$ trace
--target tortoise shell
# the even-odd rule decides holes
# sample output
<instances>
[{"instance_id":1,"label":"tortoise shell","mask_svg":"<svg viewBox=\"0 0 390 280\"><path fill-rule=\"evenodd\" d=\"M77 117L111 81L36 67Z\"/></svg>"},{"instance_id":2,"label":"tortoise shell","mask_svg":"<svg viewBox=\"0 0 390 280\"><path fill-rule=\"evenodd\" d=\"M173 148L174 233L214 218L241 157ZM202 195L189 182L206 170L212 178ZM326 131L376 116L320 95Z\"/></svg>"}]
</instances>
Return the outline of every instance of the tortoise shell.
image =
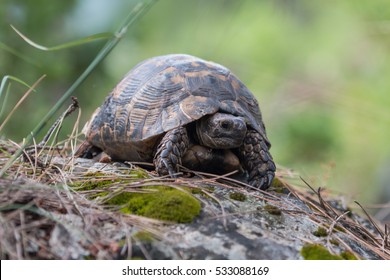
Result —
<instances>
[{"instance_id":1,"label":"tortoise shell","mask_svg":"<svg viewBox=\"0 0 390 280\"><path fill-rule=\"evenodd\" d=\"M268 146L270 146L266 133L258 103L253 95L243 83L229 70L223 66L193 56L181 54L172 54L148 59L138 64L126 75L107 97L103 105L97 109L84 129L88 143L98 147L115 159L149 161L152 157L153 150L161 135L172 129L192 123L207 115L222 112L245 118L247 125L261 134Z\"/></svg>"}]
</instances>

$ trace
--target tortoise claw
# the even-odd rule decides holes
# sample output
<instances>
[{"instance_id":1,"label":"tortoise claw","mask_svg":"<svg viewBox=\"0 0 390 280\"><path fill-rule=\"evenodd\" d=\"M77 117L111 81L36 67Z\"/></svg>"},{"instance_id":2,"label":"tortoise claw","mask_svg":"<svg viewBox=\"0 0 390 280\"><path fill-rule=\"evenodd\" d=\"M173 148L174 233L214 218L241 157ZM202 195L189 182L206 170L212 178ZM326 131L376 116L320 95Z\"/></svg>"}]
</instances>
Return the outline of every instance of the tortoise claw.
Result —
<instances>
[{"instance_id":1,"label":"tortoise claw","mask_svg":"<svg viewBox=\"0 0 390 280\"><path fill-rule=\"evenodd\" d=\"M261 177L260 176L256 176L249 181L249 184L257 189L265 190L268 189L271 184L274 177L274 174L270 172L266 175Z\"/></svg>"},{"instance_id":2,"label":"tortoise claw","mask_svg":"<svg viewBox=\"0 0 390 280\"><path fill-rule=\"evenodd\" d=\"M160 167L157 172L159 173L159 175L166 175L166 173L168 173L170 177L174 178L178 177L177 176L174 170L166 158L162 158L161 161L161 162L164 167ZM160 174L161 172L163 174Z\"/></svg>"},{"instance_id":3,"label":"tortoise claw","mask_svg":"<svg viewBox=\"0 0 390 280\"><path fill-rule=\"evenodd\" d=\"M270 172L267 176L269 186L270 185L271 185L273 180L275 176L273 172L272 175Z\"/></svg>"}]
</instances>

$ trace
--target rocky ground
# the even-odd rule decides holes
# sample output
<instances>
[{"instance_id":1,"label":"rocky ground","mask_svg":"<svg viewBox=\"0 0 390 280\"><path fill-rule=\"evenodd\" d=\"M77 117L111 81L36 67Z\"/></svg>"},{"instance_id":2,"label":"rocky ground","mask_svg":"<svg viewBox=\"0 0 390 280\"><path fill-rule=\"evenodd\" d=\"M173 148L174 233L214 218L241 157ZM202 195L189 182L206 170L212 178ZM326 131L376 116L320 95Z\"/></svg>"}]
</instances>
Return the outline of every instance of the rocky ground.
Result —
<instances>
[{"instance_id":1,"label":"rocky ground","mask_svg":"<svg viewBox=\"0 0 390 280\"><path fill-rule=\"evenodd\" d=\"M377 224L366 215L361 214L344 204L342 197L335 197L323 190L310 186L295 176L279 170L277 178L267 192L252 190L245 184L233 179L209 176L201 174L191 178L180 178L176 180L155 177L153 173L137 167L111 163L97 163L90 160L74 159L57 155L47 162L41 157L19 160L7 172L5 178L0 179L0 251L2 259L390 259L389 228ZM8 160L13 151L12 145L2 142L0 168Z\"/></svg>"}]
</instances>

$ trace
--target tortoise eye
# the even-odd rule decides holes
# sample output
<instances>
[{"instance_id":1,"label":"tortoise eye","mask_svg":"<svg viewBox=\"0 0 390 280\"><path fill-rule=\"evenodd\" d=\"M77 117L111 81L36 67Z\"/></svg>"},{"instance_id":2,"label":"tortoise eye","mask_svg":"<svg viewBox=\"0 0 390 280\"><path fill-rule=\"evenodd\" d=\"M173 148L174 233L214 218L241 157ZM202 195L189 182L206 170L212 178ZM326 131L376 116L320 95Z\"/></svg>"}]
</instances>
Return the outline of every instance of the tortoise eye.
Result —
<instances>
[{"instance_id":1,"label":"tortoise eye","mask_svg":"<svg viewBox=\"0 0 390 280\"><path fill-rule=\"evenodd\" d=\"M231 126L229 121L222 121L220 124L220 126L224 129L229 129Z\"/></svg>"}]
</instances>

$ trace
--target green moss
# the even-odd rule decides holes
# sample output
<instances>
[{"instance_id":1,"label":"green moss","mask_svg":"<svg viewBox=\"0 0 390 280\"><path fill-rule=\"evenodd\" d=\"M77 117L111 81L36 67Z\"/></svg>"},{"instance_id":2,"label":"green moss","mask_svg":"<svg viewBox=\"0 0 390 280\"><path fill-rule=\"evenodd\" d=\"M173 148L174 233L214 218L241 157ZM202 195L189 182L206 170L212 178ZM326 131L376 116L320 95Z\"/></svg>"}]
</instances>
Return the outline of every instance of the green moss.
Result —
<instances>
[{"instance_id":1,"label":"green moss","mask_svg":"<svg viewBox=\"0 0 390 280\"><path fill-rule=\"evenodd\" d=\"M120 179L112 179L112 176L108 174L98 171L96 172L90 172L85 174L83 179L79 181L77 181L70 185L71 187L76 188L79 190L84 191L102 188L113 183L120 181Z\"/></svg>"},{"instance_id":2,"label":"green moss","mask_svg":"<svg viewBox=\"0 0 390 280\"><path fill-rule=\"evenodd\" d=\"M7 150L2 148L1 146L0 149L0 154L5 154L1 156L5 158L6 156L7 158L11 156L11 155Z\"/></svg>"},{"instance_id":3,"label":"green moss","mask_svg":"<svg viewBox=\"0 0 390 280\"><path fill-rule=\"evenodd\" d=\"M340 255L343 259L348 260L357 260L357 258L352 252L348 251L345 251L340 254Z\"/></svg>"},{"instance_id":4,"label":"green moss","mask_svg":"<svg viewBox=\"0 0 390 280\"><path fill-rule=\"evenodd\" d=\"M333 230L336 231L342 232L345 233L345 229L340 226L336 225Z\"/></svg>"},{"instance_id":5,"label":"green moss","mask_svg":"<svg viewBox=\"0 0 390 280\"><path fill-rule=\"evenodd\" d=\"M140 179L145 179L150 177L147 172L147 171L143 170L145 169L139 168L133 168L135 169L130 169L129 168L130 172L129 174L131 178Z\"/></svg>"},{"instance_id":6,"label":"green moss","mask_svg":"<svg viewBox=\"0 0 390 280\"><path fill-rule=\"evenodd\" d=\"M279 215L279 217L282 213L283 212L279 209L281 208L275 207L277 206L267 204L267 205L264 206L264 208L269 214L274 215Z\"/></svg>"},{"instance_id":7,"label":"green moss","mask_svg":"<svg viewBox=\"0 0 390 280\"><path fill-rule=\"evenodd\" d=\"M304 246L303 246L301 250L301 254L304 258L306 260L357 260L357 258L353 253L349 251L345 251L338 255L331 254L323 245L317 244L308 244Z\"/></svg>"},{"instance_id":8,"label":"green moss","mask_svg":"<svg viewBox=\"0 0 390 280\"><path fill-rule=\"evenodd\" d=\"M154 240L154 239L151 233L146 231L140 231L136 233L133 236L134 239L143 243L145 243L149 244L153 242Z\"/></svg>"},{"instance_id":9,"label":"green moss","mask_svg":"<svg viewBox=\"0 0 390 280\"><path fill-rule=\"evenodd\" d=\"M243 193L239 192L233 192L229 194L230 199L236 200L239 201L244 201L246 200L246 196Z\"/></svg>"},{"instance_id":10,"label":"green moss","mask_svg":"<svg viewBox=\"0 0 390 280\"><path fill-rule=\"evenodd\" d=\"M133 193L125 192L124 192L117 195L116 195L107 201L107 204L112 205L120 206L127 205L129 201L134 195Z\"/></svg>"},{"instance_id":11,"label":"green moss","mask_svg":"<svg viewBox=\"0 0 390 280\"><path fill-rule=\"evenodd\" d=\"M157 219L182 223L191 222L200 212L201 206L199 201L190 194L170 187L162 186L140 188L145 192L141 193L135 192L122 192L114 196L107 200L106 204L110 205L121 206L120 210L125 213L138 215ZM115 176L115 174L108 174L101 172L94 172L88 173L79 181L75 182L72 186L80 190L84 191L96 189L103 189L110 186L114 183L125 183L140 179L149 178L147 172L142 169L139 168L135 169L129 169L130 171L123 176ZM89 197L94 198L109 195L108 191L102 191Z\"/></svg>"},{"instance_id":12,"label":"green moss","mask_svg":"<svg viewBox=\"0 0 390 280\"><path fill-rule=\"evenodd\" d=\"M199 187L184 187L182 188L193 194L201 195L207 197L209 196L205 193L211 193L215 191L215 188L208 186L203 186Z\"/></svg>"},{"instance_id":13,"label":"green moss","mask_svg":"<svg viewBox=\"0 0 390 280\"><path fill-rule=\"evenodd\" d=\"M83 178L78 181L76 181L72 184L70 186L77 189L77 190L84 191L103 188L114 183L126 182L127 181L132 181L136 179L141 179L150 178L146 171L140 168L136 168L130 169L130 168L121 173L127 176L114 176L116 174L106 173L99 171L86 173Z\"/></svg>"},{"instance_id":14,"label":"green moss","mask_svg":"<svg viewBox=\"0 0 390 280\"><path fill-rule=\"evenodd\" d=\"M279 178L275 177L274 178L272 181L270 188L274 191L278 193L289 193L289 191L286 187L285 185Z\"/></svg>"},{"instance_id":15,"label":"green moss","mask_svg":"<svg viewBox=\"0 0 390 280\"><path fill-rule=\"evenodd\" d=\"M340 242L335 239L331 239L330 242L332 244L338 246L340 245Z\"/></svg>"},{"instance_id":16,"label":"green moss","mask_svg":"<svg viewBox=\"0 0 390 280\"><path fill-rule=\"evenodd\" d=\"M203 194L203 192L201 188L190 188L190 192L193 194Z\"/></svg>"},{"instance_id":17,"label":"green moss","mask_svg":"<svg viewBox=\"0 0 390 280\"><path fill-rule=\"evenodd\" d=\"M116 196L108 201L108 204L122 206L121 211L125 213L134 214L151 218L182 223L187 223L192 221L200 212L201 206L199 201L190 194L184 192L173 188L161 186L155 187L148 187L143 190L150 190L150 193L123 193Z\"/></svg>"},{"instance_id":18,"label":"green moss","mask_svg":"<svg viewBox=\"0 0 390 280\"><path fill-rule=\"evenodd\" d=\"M342 260L343 258L339 256L331 254L325 247L319 244L308 244L304 246L303 246L301 250L301 254L305 260Z\"/></svg>"},{"instance_id":19,"label":"green moss","mask_svg":"<svg viewBox=\"0 0 390 280\"><path fill-rule=\"evenodd\" d=\"M328 234L327 230L323 227L319 226L316 231L313 232L313 236L314 235L318 237L324 237L328 235Z\"/></svg>"}]
</instances>

